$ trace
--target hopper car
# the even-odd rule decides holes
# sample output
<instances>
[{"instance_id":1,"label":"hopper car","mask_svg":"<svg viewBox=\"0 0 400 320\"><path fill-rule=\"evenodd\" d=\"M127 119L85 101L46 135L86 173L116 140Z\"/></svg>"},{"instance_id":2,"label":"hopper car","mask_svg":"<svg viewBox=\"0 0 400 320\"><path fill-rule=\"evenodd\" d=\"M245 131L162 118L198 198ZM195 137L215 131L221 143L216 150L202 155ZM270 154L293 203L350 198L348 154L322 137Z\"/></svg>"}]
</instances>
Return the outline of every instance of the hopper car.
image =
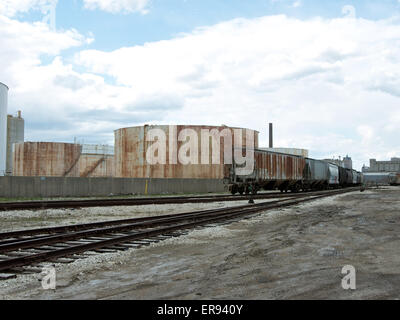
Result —
<instances>
[{"instance_id":1,"label":"hopper car","mask_svg":"<svg viewBox=\"0 0 400 320\"><path fill-rule=\"evenodd\" d=\"M354 170L346 169L332 163L326 161L307 158L301 156L256 149L254 152L254 169L252 173L247 175L240 175L236 174L235 165L228 165L227 171L229 176L225 178L229 187L229 191L233 194L253 193L254 194L261 190L279 190L282 192L297 192L304 191L321 190L360 185L362 181L362 174Z\"/></svg>"}]
</instances>

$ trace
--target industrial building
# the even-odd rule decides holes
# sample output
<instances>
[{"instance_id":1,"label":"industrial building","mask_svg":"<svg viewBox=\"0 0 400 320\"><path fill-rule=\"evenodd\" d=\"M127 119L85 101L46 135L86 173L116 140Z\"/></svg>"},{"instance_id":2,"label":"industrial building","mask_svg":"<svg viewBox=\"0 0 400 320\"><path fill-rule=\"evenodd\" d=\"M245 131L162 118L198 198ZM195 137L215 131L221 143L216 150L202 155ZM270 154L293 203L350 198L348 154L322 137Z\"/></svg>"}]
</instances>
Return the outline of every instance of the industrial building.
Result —
<instances>
[{"instance_id":1,"label":"industrial building","mask_svg":"<svg viewBox=\"0 0 400 320\"><path fill-rule=\"evenodd\" d=\"M391 160L389 161L378 161L375 159L370 159L370 165L369 167L363 166L362 171L365 172L374 172L372 173L379 172L383 172L396 173L400 172L400 158L391 158Z\"/></svg>"},{"instance_id":2,"label":"industrial building","mask_svg":"<svg viewBox=\"0 0 400 320\"><path fill-rule=\"evenodd\" d=\"M13 157L13 147L14 143L23 142L24 140L24 120L21 115L21 111L18 111L17 116L7 115L8 101L8 94L9 88L4 84L0 82L0 176L8 175L12 175Z\"/></svg>"},{"instance_id":3,"label":"industrial building","mask_svg":"<svg viewBox=\"0 0 400 320\"><path fill-rule=\"evenodd\" d=\"M294 155L305 157L307 158L309 156L309 152L307 149L291 148L259 148L262 150L285 154Z\"/></svg>"},{"instance_id":4,"label":"industrial building","mask_svg":"<svg viewBox=\"0 0 400 320\"><path fill-rule=\"evenodd\" d=\"M6 164L7 156L6 158L7 146L7 118L8 96L8 87L4 84L0 82L0 176L4 176L6 173Z\"/></svg>"},{"instance_id":5,"label":"industrial building","mask_svg":"<svg viewBox=\"0 0 400 320\"><path fill-rule=\"evenodd\" d=\"M352 158L347 155L347 156L343 158L343 161L340 156L339 159L324 159L324 161L335 164L341 167L348 169L353 169Z\"/></svg>"},{"instance_id":6,"label":"industrial building","mask_svg":"<svg viewBox=\"0 0 400 320\"><path fill-rule=\"evenodd\" d=\"M305 157L307 158L309 155L309 151L305 149L295 148L274 148L273 135L273 123L269 123L269 147L267 148L260 148L260 150L262 150L285 154L294 155Z\"/></svg>"},{"instance_id":7,"label":"industrial building","mask_svg":"<svg viewBox=\"0 0 400 320\"><path fill-rule=\"evenodd\" d=\"M6 156L7 154L6 165L6 175L12 175L13 169L12 171L13 163L13 144L18 143L24 142L24 120L21 115L21 111L18 111L17 116L15 117L11 115L7 115L7 149Z\"/></svg>"}]
</instances>

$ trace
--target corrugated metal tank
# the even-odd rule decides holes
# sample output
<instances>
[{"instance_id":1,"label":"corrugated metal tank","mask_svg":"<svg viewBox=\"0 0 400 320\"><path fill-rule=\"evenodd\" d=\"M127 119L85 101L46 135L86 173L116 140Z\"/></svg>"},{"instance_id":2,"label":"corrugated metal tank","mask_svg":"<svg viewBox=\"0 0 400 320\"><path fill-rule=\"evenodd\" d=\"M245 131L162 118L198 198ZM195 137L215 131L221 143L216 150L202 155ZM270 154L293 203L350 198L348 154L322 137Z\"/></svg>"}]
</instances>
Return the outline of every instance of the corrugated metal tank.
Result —
<instances>
[{"instance_id":1,"label":"corrugated metal tank","mask_svg":"<svg viewBox=\"0 0 400 320\"><path fill-rule=\"evenodd\" d=\"M0 82L0 176L5 175L6 168L7 136L7 116L8 94L8 87L4 84Z\"/></svg>"},{"instance_id":2,"label":"corrugated metal tank","mask_svg":"<svg viewBox=\"0 0 400 320\"><path fill-rule=\"evenodd\" d=\"M62 143L38 142L26 142L14 144L13 163L13 176L72 176L74 177L79 176L79 166L78 164L81 152L81 146L76 144Z\"/></svg>"},{"instance_id":3,"label":"corrugated metal tank","mask_svg":"<svg viewBox=\"0 0 400 320\"><path fill-rule=\"evenodd\" d=\"M218 130L219 133L226 129L231 132L233 142L235 138L235 129L239 130L242 134L242 147L246 147L246 130L249 130L254 136L253 146L258 149L258 132L253 130L221 126L195 126L189 125L167 126L146 126L123 128L115 131L115 177L163 178L199 178L221 179L230 174L225 172L226 168L224 165L224 153L225 139L220 139L220 155L219 164L211 164L212 143L209 144L209 164L202 164L201 141L201 136L202 130ZM187 141L178 141L179 133L186 129L188 129L197 134L198 154L198 164L183 164L179 161L174 161L174 154L176 156L183 145L186 145ZM165 133L166 139L166 159L165 164L149 164L146 158L147 151L154 142L145 141L149 138L149 130L158 129ZM170 144L177 140L176 149Z\"/></svg>"},{"instance_id":4,"label":"corrugated metal tank","mask_svg":"<svg viewBox=\"0 0 400 320\"><path fill-rule=\"evenodd\" d=\"M110 155L92 154L82 154L79 160L79 177L112 177L114 174L113 166L114 168L114 156Z\"/></svg>"}]
</instances>

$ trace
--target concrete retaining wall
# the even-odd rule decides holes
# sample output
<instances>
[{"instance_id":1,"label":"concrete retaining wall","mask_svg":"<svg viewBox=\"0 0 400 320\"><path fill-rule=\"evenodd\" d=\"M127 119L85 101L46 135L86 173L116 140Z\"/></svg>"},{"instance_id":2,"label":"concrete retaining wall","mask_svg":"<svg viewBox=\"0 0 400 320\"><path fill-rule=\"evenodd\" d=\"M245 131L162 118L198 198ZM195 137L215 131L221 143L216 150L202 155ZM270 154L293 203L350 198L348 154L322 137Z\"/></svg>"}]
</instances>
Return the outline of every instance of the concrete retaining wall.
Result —
<instances>
[{"instance_id":1,"label":"concrete retaining wall","mask_svg":"<svg viewBox=\"0 0 400 320\"><path fill-rule=\"evenodd\" d=\"M193 193L221 192L226 191L222 180L212 179L158 179L132 178L85 178L63 177L21 177L10 176L6 177L0 177L0 198L29 198L52 197L73 197L96 196L120 195L141 194L162 194Z\"/></svg>"}]
</instances>

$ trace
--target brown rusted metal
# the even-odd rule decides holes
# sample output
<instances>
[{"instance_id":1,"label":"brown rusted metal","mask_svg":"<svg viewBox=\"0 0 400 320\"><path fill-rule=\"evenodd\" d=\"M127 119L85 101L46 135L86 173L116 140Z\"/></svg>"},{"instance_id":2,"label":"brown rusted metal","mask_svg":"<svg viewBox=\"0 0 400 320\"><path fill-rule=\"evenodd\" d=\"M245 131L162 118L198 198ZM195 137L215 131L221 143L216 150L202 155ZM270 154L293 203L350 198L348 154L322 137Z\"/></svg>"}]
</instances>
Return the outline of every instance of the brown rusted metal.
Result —
<instances>
[{"instance_id":1,"label":"brown rusted metal","mask_svg":"<svg viewBox=\"0 0 400 320\"><path fill-rule=\"evenodd\" d=\"M305 159L302 157L270 152L268 151L261 151L257 150L255 154L256 164L256 181L278 181L293 181L291 182L300 181L303 179L303 172L305 165Z\"/></svg>"},{"instance_id":2,"label":"brown rusted metal","mask_svg":"<svg viewBox=\"0 0 400 320\"><path fill-rule=\"evenodd\" d=\"M80 169L79 176L82 177L112 177L114 173L113 174L114 168L114 157L110 155L92 154L85 154L81 156L79 162L79 171Z\"/></svg>"},{"instance_id":3,"label":"brown rusted metal","mask_svg":"<svg viewBox=\"0 0 400 320\"><path fill-rule=\"evenodd\" d=\"M81 152L81 146L76 144L40 142L25 142L21 143L15 144L14 160L13 167L13 175L18 176L63 176L67 171L72 176L78 176L78 168L74 164L77 160Z\"/></svg>"},{"instance_id":4,"label":"brown rusted metal","mask_svg":"<svg viewBox=\"0 0 400 320\"><path fill-rule=\"evenodd\" d=\"M230 130L234 141L234 129L242 129L242 147L246 146L245 129L220 126L195 126L183 125L175 126L176 131L170 131L170 126L151 126L147 125L142 127L123 128L115 131L115 177L161 178L198 178L223 179L229 170L224 165L224 147L225 139L220 139L220 160L218 165L211 162L212 146L210 142L209 149L209 164L202 164L201 159L202 155L201 150L201 132L203 129L210 130L216 129L220 132L225 129ZM178 141L178 134L185 129L192 129L197 135L198 139L197 143L198 147L198 164L189 164L187 165L181 164L178 159L175 164L172 157L170 159L170 136L172 136L172 140L177 141L177 150L171 150L178 154L179 150L186 142L182 141ZM166 163L150 165L146 160L146 153L148 149L154 142L150 142L146 141L150 129L162 129L166 135ZM254 134L254 143L256 149L258 146L258 132L251 130Z\"/></svg>"},{"instance_id":5,"label":"brown rusted metal","mask_svg":"<svg viewBox=\"0 0 400 320\"><path fill-rule=\"evenodd\" d=\"M82 146L78 144L43 142L26 142L16 144L13 156L13 176L54 176L77 177L112 177L114 174L114 158L112 155L92 154L82 154Z\"/></svg>"}]
</instances>

